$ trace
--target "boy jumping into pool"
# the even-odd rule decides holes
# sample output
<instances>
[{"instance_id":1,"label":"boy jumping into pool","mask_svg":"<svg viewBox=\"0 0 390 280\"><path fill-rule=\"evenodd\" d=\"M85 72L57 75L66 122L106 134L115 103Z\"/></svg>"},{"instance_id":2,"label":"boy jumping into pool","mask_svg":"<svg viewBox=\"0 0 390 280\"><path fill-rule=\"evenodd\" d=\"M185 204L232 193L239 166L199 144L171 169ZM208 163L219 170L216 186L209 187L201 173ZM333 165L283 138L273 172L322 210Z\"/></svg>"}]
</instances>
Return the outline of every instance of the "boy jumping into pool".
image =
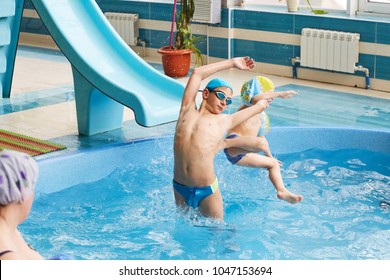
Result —
<instances>
[{"instance_id":1,"label":"boy jumping into pool","mask_svg":"<svg viewBox=\"0 0 390 280\"><path fill-rule=\"evenodd\" d=\"M201 214L207 217L223 220L223 204L217 178L214 172L214 157L221 149L229 147L224 140L225 134L234 127L253 116L257 115L268 107L269 101L263 99L244 110L231 114L221 114L232 101L233 90L231 85L226 81L221 79L212 79L202 91L203 100L198 110L196 106L196 97L202 81L213 74L219 71L235 67L242 70L250 70L255 66L254 61L248 57L242 57L219 62L199 67L194 70L185 88L174 138L174 171L173 186L176 204L185 208L198 208Z\"/></svg>"},{"instance_id":2,"label":"boy jumping into pool","mask_svg":"<svg viewBox=\"0 0 390 280\"><path fill-rule=\"evenodd\" d=\"M268 169L270 180L276 189L278 198L293 204L300 202L304 198L300 195L296 195L287 190L283 182L280 170L280 162L272 156L267 140L263 134L267 133L269 129L269 119L264 111L260 114L258 114L232 128L229 132L225 140L230 148L225 148L224 151L228 160L233 164L256 168L264 168ZM254 76L251 80L244 83L241 90L241 97L243 104L238 109L238 111L245 110L261 100L271 100L274 98L290 98L298 93L291 91L274 92L274 84L270 79L260 76ZM263 151L264 155L258 154Z\"/></svg>"}]
</instances>

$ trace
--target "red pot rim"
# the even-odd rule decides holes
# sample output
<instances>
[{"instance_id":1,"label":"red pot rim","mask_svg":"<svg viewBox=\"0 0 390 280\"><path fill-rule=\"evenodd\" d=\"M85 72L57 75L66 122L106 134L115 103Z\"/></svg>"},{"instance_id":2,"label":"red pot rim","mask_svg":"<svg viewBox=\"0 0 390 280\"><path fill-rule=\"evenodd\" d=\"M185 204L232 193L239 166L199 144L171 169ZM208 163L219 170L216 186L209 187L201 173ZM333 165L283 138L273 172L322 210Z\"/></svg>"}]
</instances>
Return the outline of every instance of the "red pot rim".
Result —
<instances>
[{"instance_id":1,"label":"red pot rim","mask_svg":"<svg viewBox=\"0 0 390 280\"><path fill-rule=\"evenodd\" d=\"M162 46L158 51L158 53L163 54L181 55L183 54L192 53L193 51L194 50L186 49L181 49L177 50L172 48L168 46Z\"/></svg>"}]
</instances>

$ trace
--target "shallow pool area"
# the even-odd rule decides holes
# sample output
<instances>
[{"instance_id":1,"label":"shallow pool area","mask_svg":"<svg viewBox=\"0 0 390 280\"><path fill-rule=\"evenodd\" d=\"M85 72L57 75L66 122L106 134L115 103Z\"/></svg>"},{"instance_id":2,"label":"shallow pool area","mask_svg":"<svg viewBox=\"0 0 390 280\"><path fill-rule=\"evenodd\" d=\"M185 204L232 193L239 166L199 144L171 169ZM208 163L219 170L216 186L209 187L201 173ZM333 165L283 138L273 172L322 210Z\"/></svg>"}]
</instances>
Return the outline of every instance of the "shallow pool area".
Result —
<instances>
[{"instance_id":1,"label":"shallow pool area","mask_svg":"<svg viewBox=\"0 0 390 280\"><path fill-rule=\"evenodd\" d=\"M173 164L172 135L121 144L114 144L61 156L39 160L41 174L37 187L37 195L30 217L21 227L31 243L45 256L63 253L72 255L77 259L265 259L289 260L294 259L390 259L389 205L390 193L390 133L381 131L331 128L291 128L273 128L267 137L275 156L283 162L282 174L286 185L293 192L303 194L304 200L295 206L278 200L265 170L251 169L230 165L221 152L216 159L216 172L219 179L225 207L225 223L219 223L199 216L196 212L182 213L175 207L171 186Z\"/></svg>"}]
</instances>

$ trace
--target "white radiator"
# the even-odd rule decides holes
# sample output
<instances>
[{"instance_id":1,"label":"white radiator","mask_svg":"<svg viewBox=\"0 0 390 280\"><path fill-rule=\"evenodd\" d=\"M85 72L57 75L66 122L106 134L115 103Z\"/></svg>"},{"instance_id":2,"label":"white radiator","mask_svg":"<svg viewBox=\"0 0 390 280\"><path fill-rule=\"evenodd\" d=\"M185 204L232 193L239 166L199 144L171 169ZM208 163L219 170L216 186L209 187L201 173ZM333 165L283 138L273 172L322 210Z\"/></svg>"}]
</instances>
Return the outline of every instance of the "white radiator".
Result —
<instances>
[{"instance_id":1,"label":"white radiator","mask_svg":"<svg viewBox=\"0 0 390 280\"><path fill-rule=\"evenodd\" d=\"M196 0L195 2L194 21L208 23L214 24L222 22L221 21L221 0Z\"/></svg>"},{"instance_id":2,"label":"white radiator","mask_svg":"<svg viewBox=\"0 0 390 280\"><path fill-rule=\"evenodd\" d=\"M139 34L139 30L138 23L139 15L137 14L120 13L106 12L105 15L108 20L117 32L127 44L133 46L137 45L137 41Z\"/></svg>"},{"instance_id":3,"label":"white radiator","mask_svg":"<svg viewBox=\"0 0 390 280\"><path fill-rule=\"evenodd\" d=\"M303 28L301 35L301 49L300 60L301 66L332 70L342 72L354 73L356 64L358 62L360 34L355 33L350 33L326 30L306 28Z\"/></svg>"}]
</instances>

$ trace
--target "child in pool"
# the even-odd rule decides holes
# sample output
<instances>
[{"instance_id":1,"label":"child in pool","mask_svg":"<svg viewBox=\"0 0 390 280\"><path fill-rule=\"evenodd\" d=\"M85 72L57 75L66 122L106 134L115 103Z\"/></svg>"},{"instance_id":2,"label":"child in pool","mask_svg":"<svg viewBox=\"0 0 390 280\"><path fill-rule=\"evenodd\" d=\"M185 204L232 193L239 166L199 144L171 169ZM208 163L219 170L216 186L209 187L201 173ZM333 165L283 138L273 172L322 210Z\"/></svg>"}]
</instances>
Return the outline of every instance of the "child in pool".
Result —
<instances>
[{"instance_id":1,"label":"child in pool","mask_svg":"<svg viewBox=\"0 0 390 280\"><path fill-rule=\"evenodd\" d=\"M174 138L174 170L173 187L176 204L186 209L190 207L199 209L200 213L207 217L223 220L223 206L222 197L218 185L218 181L214 172L214 157L221 150L228 147L224 139L225 134L240 123L264 111L268 106L268 100L260 100L251 107L232 114L221 114L232 101L233 89L227 81L216 78L211 80L202 91L203 100L198 110L196 103L196 97L203 80L220 71L231 68L236 68L242 70L250 70L255 66L254 61L248 57L242 57L223 61L195 68L185 88Z\"/></svg>"},{"instance_id":2,"label":"child in pool","mask_svg":"<svg viewBox=\"0 0 390 280\"><path fill-rule=\"evenodd\" d=\"M26 154L9 150L0 150L0 260L8 260L17 259L21 260L36 259L42 259L41 255L27 244L20 233L17 228L29 215L34 199L34 190L38 177L38 168L37 164L33 158Z\"/></svg>"},{"instance_id":3,"label":"child in pool","mask_svg":"<svg viewBox=\"0 0 390 280\"><path fill-rule=\"evenodd\" d=\"M283 182L280 169L280 162L273 157L267 140L263 134L269 131L269 119L264 111L260 114L258 114L232 128L228 133L225 141L230 148L225 148L224 151L227 158L232 164L256 168L264 168L268 169L270 180L276 189L278 198L293 204L300 202L303 197L292 193L288 191ZM274 92L274 86L272 81L266 77L258 76L254 76L251 80L244 83L241 90L241 97L243 104L238 109L238 111L248 108L255 104L260 100L266 100L270 101L274 98L290 98L298 93L291 91ZM263 151L264 155L258 154Z\"/></svg>"}]
</instances>

